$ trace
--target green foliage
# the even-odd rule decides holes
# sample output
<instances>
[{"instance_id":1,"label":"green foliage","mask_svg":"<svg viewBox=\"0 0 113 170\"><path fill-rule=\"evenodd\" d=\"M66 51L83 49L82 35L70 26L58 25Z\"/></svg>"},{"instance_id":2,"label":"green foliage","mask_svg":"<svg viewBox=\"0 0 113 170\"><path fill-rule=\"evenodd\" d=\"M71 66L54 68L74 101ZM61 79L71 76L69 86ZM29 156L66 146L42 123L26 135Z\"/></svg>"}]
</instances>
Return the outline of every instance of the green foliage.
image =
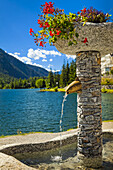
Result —
<instances>
[{"instance_id":1,"label":"green foliage","mask_svg":"<svg viewBox=\"0 0 113 170\"><path fill-rule=\"evenodd\" d=\"M60 74L58 74L58 72L53 74L51 69L51 72L50 70L46 83L46 88L49 88L47 89L52 88L58 86L58 88L60 87L64 87L68 85L70 83L75 80L76 76L76 61L72 61L70 64L70 66L68 62L67 63L65 66L65 60L64 63L62 67L62 71L60 76Z\"/></svg>"},{"instance_id":2,"label":"green foliage","mask_svg":"<svg viewBox=\"0 0 113 170\"><path fill-rule=\"evenodd\" d=\"M58 87L57 85L54 89L55 93L56 92L58 91Z\"/></svg>"},{"instance_id":3,"label":"green foliage","mask_svg":"<svg viewBox=\"0 0 113 170\"><path fill-rule=\"evenodd\" d=\"M104 74L109 75L109 72L108 71Z\"/></svg>"},{"instance_id":4,"label":"green foliage","mask_svg":"<svg viewBox=\"0 0 113 170\"><path fill-rule=\"evenodd\" d=\"M48 75L47 82L47 84L46 82L47 86L50 86L50 88L54 87L54 78L52 70L51 69Z\"/></svg>"},{"instance_id":5,"label":"green foliage","mask_svg":"<svg viewBox=\"0 0 113 170\"><path fill-rule=\"evenodd\" d=\"M102 78L101 81L101 85L113 85L113 79L109 78Z\"/></svg>"},{"instance_id":6,"label":"green foliage","mask_svg":"<svg viewBox=\"0 0 113 170\"><path fill-rule=\"evenodd\" d=\"M112 70L110 72L113 76L113 70Z\"/></svg>"},{"instance_id":7,"label":"green foliage","mask_svg":"<svg viewBox=\"0 0 113 170\"><path fill-rule=\"evenodd\" d=\"M101 92L106 93L113 93L113 89L107 89L103 88L101 91Z\"/></svg>"},{"instance_id":8,"label":"green foliage","mask_svg":"<svg viewBox=\"0 0 113 170\"><path fill-rule=\"evenodd\" d=\"M60 87L65 87L67 82L66 81L66 71L65 62L62 67L62 71L60 77Z\"/></svg>"},{"instance_id":9,"label":"green foliage","mask_svg":"<svg viewBox=\"0 0 113 170\"><path fill-rule=\"evenodd\" d=\"M61 76L58 72L54 72L54 74L51 69L47 77L41 77L43 78L37 77L31 77L28 79L23 79L19 78L19 79L8 76L9 75L0 74L0 89L16 89L33 88L45 88L43 87L49 88L47 89L53 88L53 91L58 91L56 90L60 87L64 87L68 85L70 83L75 80L76 76L76 63L77 62L73 61L69 64L68 61L66 65L64 61L62 68Z\"/></svg>"},{"instance_id":10,"label":"green foliage","mask_svg":"<svg viewBox=\"0 0 113 170\"><path fill-rule=\"evenodd\" d=\"M110 16L107 12L107 14L105 14L101 11L99 11L95 9L92 7L88 9L85 8L83 9L79 12L77 14L73 13L70 12L68 15L64 13L64 10L57 8L54 7L54 3L50 2L48 4L46 1L44 5L41 5L41 15L39 15L38 24L41 26L38 26L42 29L39 31L38 30L38 34L34 32L32 28L30 28L30 35L34 36L36 38L34 39L37 46L38 45L44 47L44 46L48 41L47 39L49 39L49 43L51 45L53 45L59 38L68 40L69 38L69 42L68 45L70 46L73 44L77 44L77 39L79 36L78 32L77 31L79 28L80 23L84 23L82 25L84 26L86 22L100 23L105 22L110 19L111 14ZM86 41L82 41L83 35L81 35L81 42L85 43L88 42L86 38L84 36L85 40ZM76 30L75 28L76 26Z\"/></svg>"},{"instance_id":11,"label":"green foliage","mask_svg":"<svg viewBox=\"0 0 113 170\"><path fill-rule=\"evenodd\" d=\"M43 79L39 79L35 81L37 82L35 84L37 88L44 88L45 86L45 80Z\"/></svg>"},{"instance_id":12,"label":"green foliage","mask_svg":"<svg viewBox=\"0 0 113 170\"><path fill-rule=\"evenodd\" d=\"M68 81L69 85L72 81L74 81L76 77L76 62L72 61L70 66L69 75L69 83Z\"/></svg>"},{"instance_id":13,"label":"green foliage","mask_svg":"<svg viewBox=\"0 0 113 170\"><path fill-rule=\"evenodd\" d=\"M0 89L17 89L32 88L36 88L36 84L35 86L37 80L40 80L40 78L38 77L31 77L28 79L20 79L22 78L18 79L7 76L6 77L2 76L4 77L0 77ZM47 79L47 77L42 77L44 78L41 78L42 81L43 79L43 87L45 87L45 79Z\"/></svg>"},{"instance_id":14,"label":"green foliage","mask_svg":"<svg viewBox=\"0 0 113 170\"><path fill-rule=\"evenodd\" d=\"M104 88L102 89L101 90L102 93L106 93L108 91Z\"/></svg>"}]
</instances>

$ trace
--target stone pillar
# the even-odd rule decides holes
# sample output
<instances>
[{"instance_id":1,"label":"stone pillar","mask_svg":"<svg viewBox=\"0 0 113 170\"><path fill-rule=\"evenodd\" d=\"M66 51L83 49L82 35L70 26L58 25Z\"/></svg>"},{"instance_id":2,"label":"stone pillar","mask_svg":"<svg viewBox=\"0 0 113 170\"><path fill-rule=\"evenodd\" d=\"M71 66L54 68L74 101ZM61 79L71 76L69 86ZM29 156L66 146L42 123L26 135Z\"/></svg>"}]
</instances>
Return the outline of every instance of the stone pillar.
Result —
<instances>
[{"instance_id":1,"label":"stone pillar","mask_svg":"<svg viewBox=\"0 0 113 170\"><path fill-rule=\"evenodd\" d=\"M102 125L101 104L101 62L100 53L96 51L88 51L84 52L80 52L76 54L77 56L76 62L77 68L77 76L81 82L82 86L82 92L78 94L78 105L77 109L78 117L78 126L79 130L78 135L78 153L77 153L80 164L86 167L90 167L94 168L101 167L102 165Z\"/></svg>"}]
</instances>

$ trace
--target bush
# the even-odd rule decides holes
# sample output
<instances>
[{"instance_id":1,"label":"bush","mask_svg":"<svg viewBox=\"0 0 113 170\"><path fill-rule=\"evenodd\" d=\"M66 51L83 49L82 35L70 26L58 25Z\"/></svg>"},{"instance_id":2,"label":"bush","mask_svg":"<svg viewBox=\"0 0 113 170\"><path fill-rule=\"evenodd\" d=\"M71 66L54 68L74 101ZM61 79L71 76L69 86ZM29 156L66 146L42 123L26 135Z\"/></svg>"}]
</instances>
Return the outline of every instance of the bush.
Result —
<instances>
[{"instance_id":1,"label":"bush","mask_svg":"<svg viewBox=\"0 0 113 170\"><path fill-rule=\"evenodd\" d=\"M35 84L37 88L44 88L45 86L45 80L43 79L39 79L35 81L37 82Z\"/></svg>"},{"instance_id":2,"label":"bush","mask_svg":"<svg viewBox=\"0 0 113 170\"><path fill-rule=\"evenodd\" d=\"M102 93L106 93L107 91L105 88L105 87L102 89L101 90Z\"/></svg>"},{"instance_id":3,"label":"bush","mask_svg":"<svg viewBox=\"0 0 113 170\"><path fill-rule=\"evenodd\" d=\"M113 79L107 78L102 78L101 81L101 85L113 85Z\"/></svg>"},{"instance_id":4,"label":"bush","mask_svg":"<svg viewBox=\"0 0 113 170\"><path fill-rule=\"evenodd\" d=\"M110 72L113 76L113 70L112 70Z\"/></svg>"},{"instance_id":5,"label":"bush","mask_svg":"<svg viewBox=\"0 0 113 170\"><path fill-rule=\"evenodd\" d=\"M109 75L109 72L108 71L104 74Z\"/></svg>"}]
</instances>

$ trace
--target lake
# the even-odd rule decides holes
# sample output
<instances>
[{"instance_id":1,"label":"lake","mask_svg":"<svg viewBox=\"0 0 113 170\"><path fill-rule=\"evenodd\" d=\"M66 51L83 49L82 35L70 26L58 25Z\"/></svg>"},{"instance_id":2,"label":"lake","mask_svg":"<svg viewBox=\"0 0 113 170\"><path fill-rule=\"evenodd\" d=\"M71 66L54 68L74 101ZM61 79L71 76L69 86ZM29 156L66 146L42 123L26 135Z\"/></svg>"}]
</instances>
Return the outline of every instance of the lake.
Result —
<instances>
[{"instance_id":1,"label":"lake","mask_svg":"<svg viewBox=\"0 0 113 170\"><path fill-rule=\"evenodd\" d=\"M16 134L19 132L25 133L32 132L59 132L60 127L59 126L60 118L61 114L61 110L64 93L65 92L39 92L39 89L6 89L4 90L0 90L0 136L3 135L11 135ZM75 93L68 95L68 96L64 106L64 111L62 127L64 131L71 128L76 128L77 126L77 112L76 114L77 106L77 94ZM113 94L102 94L102 114L103 120L109 120L113 119Z\"/></svg>"}]
</instances>

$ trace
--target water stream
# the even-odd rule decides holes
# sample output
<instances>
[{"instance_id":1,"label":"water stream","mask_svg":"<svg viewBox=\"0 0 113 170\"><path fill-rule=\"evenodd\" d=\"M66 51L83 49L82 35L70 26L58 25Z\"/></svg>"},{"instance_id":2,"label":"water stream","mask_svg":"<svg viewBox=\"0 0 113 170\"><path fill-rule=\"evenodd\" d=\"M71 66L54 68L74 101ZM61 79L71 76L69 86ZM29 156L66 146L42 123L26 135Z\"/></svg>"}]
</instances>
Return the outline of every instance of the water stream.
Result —
<instances>
[{"instance_id":1,"label":"water stream","mask_svg":"<svg viewBox=\"0 0 113 170\"><path fill-rule=\"evenodd\" d=\"M62 122L64 110L64 104L66 100L67 96L67 93L65 93L65 95L63 97L62 107L61 111L60 124L60 145L59 152L59 156L51 156L52 161L55 162L62 162L62 149L61 151L62 145L62 133L61 135L62 129Z\"/></svg>"}]
</instances>

